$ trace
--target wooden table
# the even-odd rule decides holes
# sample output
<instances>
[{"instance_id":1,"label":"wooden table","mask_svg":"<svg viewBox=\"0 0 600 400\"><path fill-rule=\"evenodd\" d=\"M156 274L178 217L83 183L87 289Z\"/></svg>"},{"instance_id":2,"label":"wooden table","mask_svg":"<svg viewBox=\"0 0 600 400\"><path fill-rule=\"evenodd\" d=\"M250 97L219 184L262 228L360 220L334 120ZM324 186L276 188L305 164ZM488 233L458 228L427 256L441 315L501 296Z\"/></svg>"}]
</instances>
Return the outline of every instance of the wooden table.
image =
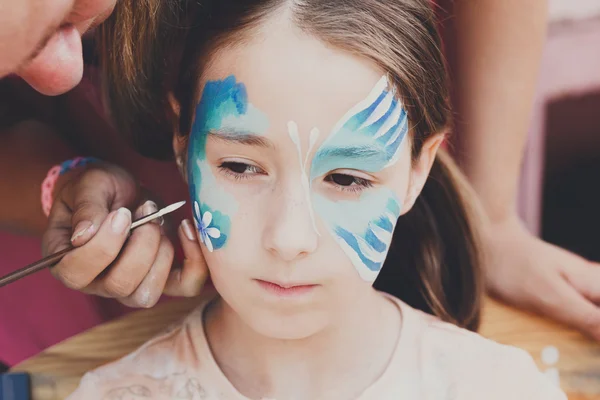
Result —
<instances>
[{"instance_id":1,"label":"wooden table","mask_svg":"<svg viewBox=\"0 0 600 400\"><path fill-rule=\"evenodd\" d=\"M178 321L198 303L197 299L171 301L149 310L138 311L118 320L104 324L67 340L14 367L11 371L25 371L32 374L33 390L33 400L52 400L63 399L75 389L81 376L88 371L128 353L169 325ZM520 347L526 350L533 356L541 370L545 371L549 368L557 368L563 389L568 393L570 400L600 400L600 345L585 338L578 333L554 323L516 310L488 299L484 308L484 317L481 331L483 335L500 342ZM541 356L543 350L551 345L559 350L560 357L557 363L551 366L543 364Z\"/></svg>"}]
</instances>

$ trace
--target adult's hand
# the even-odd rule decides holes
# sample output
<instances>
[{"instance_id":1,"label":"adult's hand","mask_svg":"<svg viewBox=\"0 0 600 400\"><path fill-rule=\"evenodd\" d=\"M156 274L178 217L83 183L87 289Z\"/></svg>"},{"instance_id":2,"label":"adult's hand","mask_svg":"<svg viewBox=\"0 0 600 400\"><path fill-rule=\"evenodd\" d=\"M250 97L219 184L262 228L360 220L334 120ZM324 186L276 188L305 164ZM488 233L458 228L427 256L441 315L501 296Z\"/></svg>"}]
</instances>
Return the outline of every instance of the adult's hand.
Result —
<instances>
[{"instance_id":1,"label":"adult's hand","mask_svg":"<svg viewBox=\"0 0 600 400\"><path fill-rule=\"evenodd\" d=\"M136 229L129 235L132 218L137 219L157 211L157 206L141 189L133 177L126 171L114 165L103 163L93 163L66 173L57 183L54 203L49 219L48 228L44 235L43 248L45 255L62 250L71 244L77 248L64 257L61 262L52 268L52 274L69 287L86 293L115 298L127 306L136 307L152 307L163 293L175 296L194 296L199 294L207 276L207 270L193 226L185 219L177 230L185 258L182 266L172 268L174 257L173 245L158 222L148 223ZM133 217L129 209L135 209Z\"/></svg>"},{"instance_id":2,"label":"adult's hand","mask_svg":"<svg viewBox=\"0 0 600 400\"><path fill-rule=\"evenodd\" d=\"M528 232L516 215L504 221L489 226L484 235L484 248L487 253L487 285L492 294L518 307L524 308L562 322L579 330L595 339L600 341L600 266L561 248L545 242Z\"/></svg>"}]
</instances>

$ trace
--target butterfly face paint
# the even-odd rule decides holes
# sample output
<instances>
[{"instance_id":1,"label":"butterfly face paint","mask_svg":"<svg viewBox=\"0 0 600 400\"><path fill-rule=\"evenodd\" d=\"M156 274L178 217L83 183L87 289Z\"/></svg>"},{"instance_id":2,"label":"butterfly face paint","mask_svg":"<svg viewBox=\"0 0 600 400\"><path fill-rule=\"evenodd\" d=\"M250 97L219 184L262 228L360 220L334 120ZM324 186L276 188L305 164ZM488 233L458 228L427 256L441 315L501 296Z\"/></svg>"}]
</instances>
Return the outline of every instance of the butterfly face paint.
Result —
<instances>
[{"instance_id":1,"label":"butterfly face paint","mask_svg":"<svg viewBox=\"0 0 600 400\"><path fill-rule=\"evenodd\" d=\"M262 134L266 132L269 124L267 117L248 102L245 86L237 82L233 75L223 80L208 81L204 87L201 99L196 109L195 118L190 137L188 152L188 179L190 190L190 196L193 201L195 223L201 240L209 251L222 248L227 242L231 227L231 218L237 210L238 205L234 197L218 185L210 167L206 161L206 144L208 135L218 132L225 132L229 135L251 132L255 134Z\"/></svg>"},{"instance_id":2,"label":"butterfly face paint","mask_svg":"<svg viewBox=\"0 0 600 400\"><path fill-rule=\"evenodd\" d=\"M357 199L340 201L314 192L312 188L314 181L336 170L347 169L376 173L394 164L398 159L403 141L408 131L407 114L384 76L375 86L369 95L346 114L334 127L324 142L315 150L320 134L316 127L311 130L307 150L303 152L297 124L292 121L288 122L288 134L297 149L301 172L299 183L305 189L306 199L315 231L319 234L315 216L319 217L336 241L347 255L362 278L373 282L381 269L391 243L393 230L401 211L401 204L395 193L388 187L368 188ZM197 108L189 148L189 181L196 222L201 240L210 251L224 246L230 233L230 221L238 206L234 197L217 184L210 167L206 161L206 143L208 135L224 132L228 135L252 133L260 135L266 133L269 123L265 115L249 103L244 85L238 82L232 76L220 81L209 81L205 86L201 100ZM314 155L309 165L309 158L314 150Z\"/></svg>"},{"instance_id":3,"label":"butterfly face paint","mask_svg":"<svg viewBox=\"0 0 600 400\"><path fill-rule=\"evenodd\" d=\"M355 106L335 125L331 133L322 145L318 148L312 160L310 182L334 170L351 169L374 173L392 165L398 160L401 145L408 131L407 114L388 83L387 78L383 77L376 85L367 98ZM320 216L337 242L348 256L362 278L369 281L374 281L382 266L391 243L393 230L400 215L401 209L400 201L394 192L386 187L369 189L357 200L349 201L335 201L317 194L312 195L316 213Z\"/></svg>"}]
</instances>

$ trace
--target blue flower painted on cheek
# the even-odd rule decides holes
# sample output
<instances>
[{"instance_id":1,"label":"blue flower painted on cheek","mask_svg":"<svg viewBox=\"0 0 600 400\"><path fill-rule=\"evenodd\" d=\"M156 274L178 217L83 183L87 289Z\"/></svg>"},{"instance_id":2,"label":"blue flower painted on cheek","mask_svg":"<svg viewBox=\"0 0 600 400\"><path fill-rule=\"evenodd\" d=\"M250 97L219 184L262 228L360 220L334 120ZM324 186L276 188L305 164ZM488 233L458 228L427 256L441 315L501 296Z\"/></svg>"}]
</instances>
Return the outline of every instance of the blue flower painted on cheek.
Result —
<instances>
[{"instance_id":1,"label":"blue flower painted on cheek","mask_svg":"<svg viewBox=\"0 0 600 400\"><path fill-rule=\"evenodd\" d=\"M213 218L212 214L208 210L201 214L200 208L198 202L194 202L194 217L198 231L200 235L200 239L211 253L213 249L212 239L218 239L221 237L221 233L219 229L211 225Z\"/></svg>"}]
</instances>

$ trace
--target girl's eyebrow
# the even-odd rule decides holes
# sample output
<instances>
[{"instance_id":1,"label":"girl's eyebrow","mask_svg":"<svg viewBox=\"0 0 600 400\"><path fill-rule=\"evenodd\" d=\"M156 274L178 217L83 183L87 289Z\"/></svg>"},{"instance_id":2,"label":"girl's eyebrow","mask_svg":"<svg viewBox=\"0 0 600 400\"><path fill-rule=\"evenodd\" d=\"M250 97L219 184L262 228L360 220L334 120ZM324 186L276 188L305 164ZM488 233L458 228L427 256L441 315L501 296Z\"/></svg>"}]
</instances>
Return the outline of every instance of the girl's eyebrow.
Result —
<instances>
[{"instance_id":1,"label":"girl's eyebrow","mask_svg":"<svg viewBox=\"0 0 600 400\"><path fill-rule=\"evenodd\" d=\"M273 149L275 147L271 140L253 133L234 131L212 130L208 133L211 137L224 142L235 144L240 144L245 145L265 148L269 148Z\"/></svg>"}]
</instances>

